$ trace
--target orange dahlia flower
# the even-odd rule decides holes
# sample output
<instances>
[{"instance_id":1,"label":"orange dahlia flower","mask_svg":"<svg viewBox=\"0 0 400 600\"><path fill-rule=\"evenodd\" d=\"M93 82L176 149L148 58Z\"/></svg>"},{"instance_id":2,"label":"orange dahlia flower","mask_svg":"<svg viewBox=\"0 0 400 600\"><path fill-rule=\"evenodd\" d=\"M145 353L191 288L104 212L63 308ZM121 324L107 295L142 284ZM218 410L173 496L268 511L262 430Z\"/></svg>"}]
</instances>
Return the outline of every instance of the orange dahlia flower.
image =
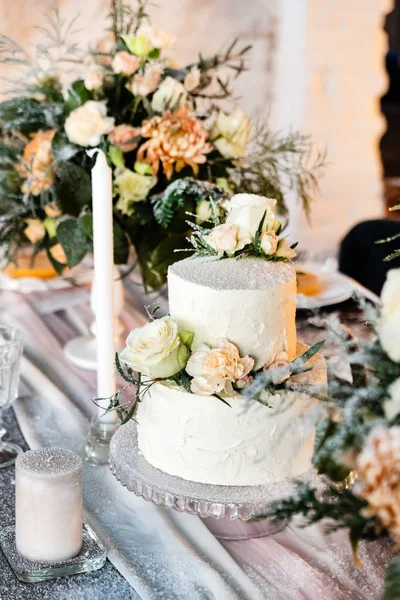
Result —
<instances>
[{"instance_id":1,"label":"orange dahlia flower","mask_svg":"<svg viewBox=\"0 0 400 600\"><path fill-rule=\"evenodd\" d=\"M167 111L163 116L155 116L150 120L144 121L142 128L142 136L149 139L139 148L137 156L139 161L144 160L150 164L154 177L157 173L161 162L163 167L163 171L168 179L172 178L173 171L179 172L187 165L191 167L196 176L199 169L198 165L206 162L206 154L212 150L212 145L207 142L208 134L200 122L185 107L181 107L177 112Z\"/></svg>"},{"instance_id":2,"label":"orange dahlia flower","mask_svg":"<svg viewBox=\"0 0 400 600\"><path fill-rule=\"evenodd\" d=\"M35 196L39 196L42 191L47 190L52 186L55 180L55 165L51 150L51 143L55 133L54 129L46 131L39 131L32 136L31 140L25 147L23 155L23 163L17 166L21 176L26 179L21 188L23 193L30 193Z\"/></svg>"}]
</instances>

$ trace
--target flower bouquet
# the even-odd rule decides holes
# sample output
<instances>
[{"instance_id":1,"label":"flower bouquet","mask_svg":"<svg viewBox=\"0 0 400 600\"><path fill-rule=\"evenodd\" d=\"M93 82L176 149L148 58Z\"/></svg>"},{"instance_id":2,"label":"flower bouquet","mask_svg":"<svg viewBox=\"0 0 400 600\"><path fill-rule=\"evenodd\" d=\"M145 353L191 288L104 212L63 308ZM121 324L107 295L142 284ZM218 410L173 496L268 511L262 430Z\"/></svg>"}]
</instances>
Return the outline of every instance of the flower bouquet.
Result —
<instances>
[{"instance_id":1,"label":"flower bouquet","mask_svg":"<svg viewBox=\"0 0 400 600\"><path fill-rule=\"evenodd\" d=\"M30 245L35 254L44 251L58 273L79 263L92 248L91 188L90 171L93 160L86 154L89 148L99 146L104 150L113 171L115 263L122 264L128 261L132 245L146 285L157 288L164 282L168 266L180 257L174 251L187 248L192 226L187 223L187 212L194 214L199 221L207 222L210 212L210 201L219 204L238 191L259 194L275 199L280 213L286 215L285 192L295 188L307 212L317 187L317 179L324 158L314 153L308 137L295 133L280 137L272 135L265 124L253 125L243 111L232 105L232 80L243 72L249 47L239 48L236 42L209 58L202 57L188 65L177 67L170 52L175 41L168 33L151 28L146 10L147 0L137 0L134 7L124 5L121 0L112 0L110 10L110 24L106 37L94 48L83 52L73 41L75 21L66 23L54 8L41 32L45 39L31 54L7 36L0 37L0 60L15 67L18 76L11 81L11 97L0 104L0 241L9 262L15 261L18 249Z\"/></svg>"},{"instance_id":2,"label":"flower bouquet","mask_svg":"<svg viewBox=\"0 0 400 600\"><path fill-rule=\"evenodd\" d=\"M384 596L384 600L394 600L400 596L400 474L400 269L390 270L382 292L382 310L378 311L368 305L364 306L368 320L367 325L374 328L374 335L360 341L356 340L346 328L342 327L334 314L328 329L333 340L344 346L348 360L348 369L341 367L340 374L330 382L328 403L329 415L318 423L313 459L314 466L323 477L324 486L321 490L304 483L298 484L296 496L278 501L271 509L271 514L280 519L292 518L296 513L305 516L305 525L325 520L327 532L344 528L348 529L356 564L362 567L362 563L357 554L357 547L360 540L374 540L385 538L393 541L393 561L388 565Z\"/></svg>"}]
</instances>

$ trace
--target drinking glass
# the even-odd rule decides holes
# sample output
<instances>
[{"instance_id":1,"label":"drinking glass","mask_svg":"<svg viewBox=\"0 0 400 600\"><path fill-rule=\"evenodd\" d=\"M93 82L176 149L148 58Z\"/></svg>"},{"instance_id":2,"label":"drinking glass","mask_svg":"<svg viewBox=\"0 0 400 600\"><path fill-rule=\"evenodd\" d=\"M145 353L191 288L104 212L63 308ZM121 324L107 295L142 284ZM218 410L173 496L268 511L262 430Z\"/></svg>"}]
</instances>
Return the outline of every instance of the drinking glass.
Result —
<instances>
[{"instance_id":1,"label":"drinking glass","mask_svg":"<svg viewBox=\"0 0 400 600\"><path fill-rule=\"evenodd\" d=\"M9 407L16 398L18 394L18 389L21 357L23 345L22 340L22 333L18 330L14 328L0 325L0 468L4 468L13 464L17 456L22 450L18 445L3 441L6 430L2 422L1 415L3 410Z\"/></svg>"}]
</instances>

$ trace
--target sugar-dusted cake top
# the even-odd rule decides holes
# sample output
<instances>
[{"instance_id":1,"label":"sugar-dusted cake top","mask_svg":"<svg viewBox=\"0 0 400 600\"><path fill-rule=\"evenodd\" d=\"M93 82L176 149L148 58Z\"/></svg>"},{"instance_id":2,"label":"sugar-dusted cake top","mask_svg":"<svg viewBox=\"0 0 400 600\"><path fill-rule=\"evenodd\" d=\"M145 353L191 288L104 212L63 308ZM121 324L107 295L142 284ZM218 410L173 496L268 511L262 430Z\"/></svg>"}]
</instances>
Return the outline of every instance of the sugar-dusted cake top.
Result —
<instances>
[{"instance_id":1,"label":"sugar-dusted cake top","mask_svg":"<svg viewBox=\"0 0 400 600\"><path fill-rule=\"evenodd\" d=\"M219 290L262 290L285 284L293 280L295 276L295 270L291 263L285 262L268 262L261 258L251 257L237 259L233 258L219 260L215 257L196 257L186 259L173 264L169 269L169 274L175 275L188 282Z\"/></svg>"}]
</instances>

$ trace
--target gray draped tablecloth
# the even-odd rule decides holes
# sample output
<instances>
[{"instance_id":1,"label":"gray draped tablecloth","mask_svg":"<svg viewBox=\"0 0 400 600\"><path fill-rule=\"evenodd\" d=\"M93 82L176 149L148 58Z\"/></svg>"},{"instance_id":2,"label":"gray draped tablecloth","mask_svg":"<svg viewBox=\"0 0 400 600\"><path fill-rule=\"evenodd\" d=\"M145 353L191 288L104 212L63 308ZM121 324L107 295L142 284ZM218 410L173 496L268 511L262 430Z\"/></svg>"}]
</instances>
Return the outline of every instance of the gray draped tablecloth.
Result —
<instances>
[{"instance_id":1,"label":"gray draped tablecloth","mask_svg":"<svg viewBox=\"0 0 400 600\"><path fill-rule=\"evenodd\" d=\"M95 467L85 466L85 506L86 518L106 545L109 559L115 568L108 563L103 571L42 584L17 584L2 556L1 560L0 600L44 598L61 599L115 600L122 598L189 600L256 600L260 599L283 600L313 599L336 600L376 600L381 594L385 567L390 558L390 548L378 543L362 544L359 554L364 564L363 569L355 567L345 531L326 536L321 525L305 529L292 525L273 537L220 543L212 534L200 518L164 509L138 498L121 486L113 477L107 466ZM31 448L48 445L60 445L82 452L90 418L94 412L95 380L93 374L70 365L63 354L64 343L78 334L87 333L92 317L88 303L88 291L85 287L60 291L32 293L28 296L4 290L0 297L1 321L21 328L25 336L25 354L22 366L22 376L30 391L15 402L15 412L23 437ZM144 323L146 319L136 287L128 282L126 308L122 317L127 330ZM9 469L0 474L0 498L6 509L0 511L0 528L12 521L13 471ZM310 337L310 330L300 321L303 339ZM11 431L17 435L15 426Z\"/></svg>"}]
</instances>

